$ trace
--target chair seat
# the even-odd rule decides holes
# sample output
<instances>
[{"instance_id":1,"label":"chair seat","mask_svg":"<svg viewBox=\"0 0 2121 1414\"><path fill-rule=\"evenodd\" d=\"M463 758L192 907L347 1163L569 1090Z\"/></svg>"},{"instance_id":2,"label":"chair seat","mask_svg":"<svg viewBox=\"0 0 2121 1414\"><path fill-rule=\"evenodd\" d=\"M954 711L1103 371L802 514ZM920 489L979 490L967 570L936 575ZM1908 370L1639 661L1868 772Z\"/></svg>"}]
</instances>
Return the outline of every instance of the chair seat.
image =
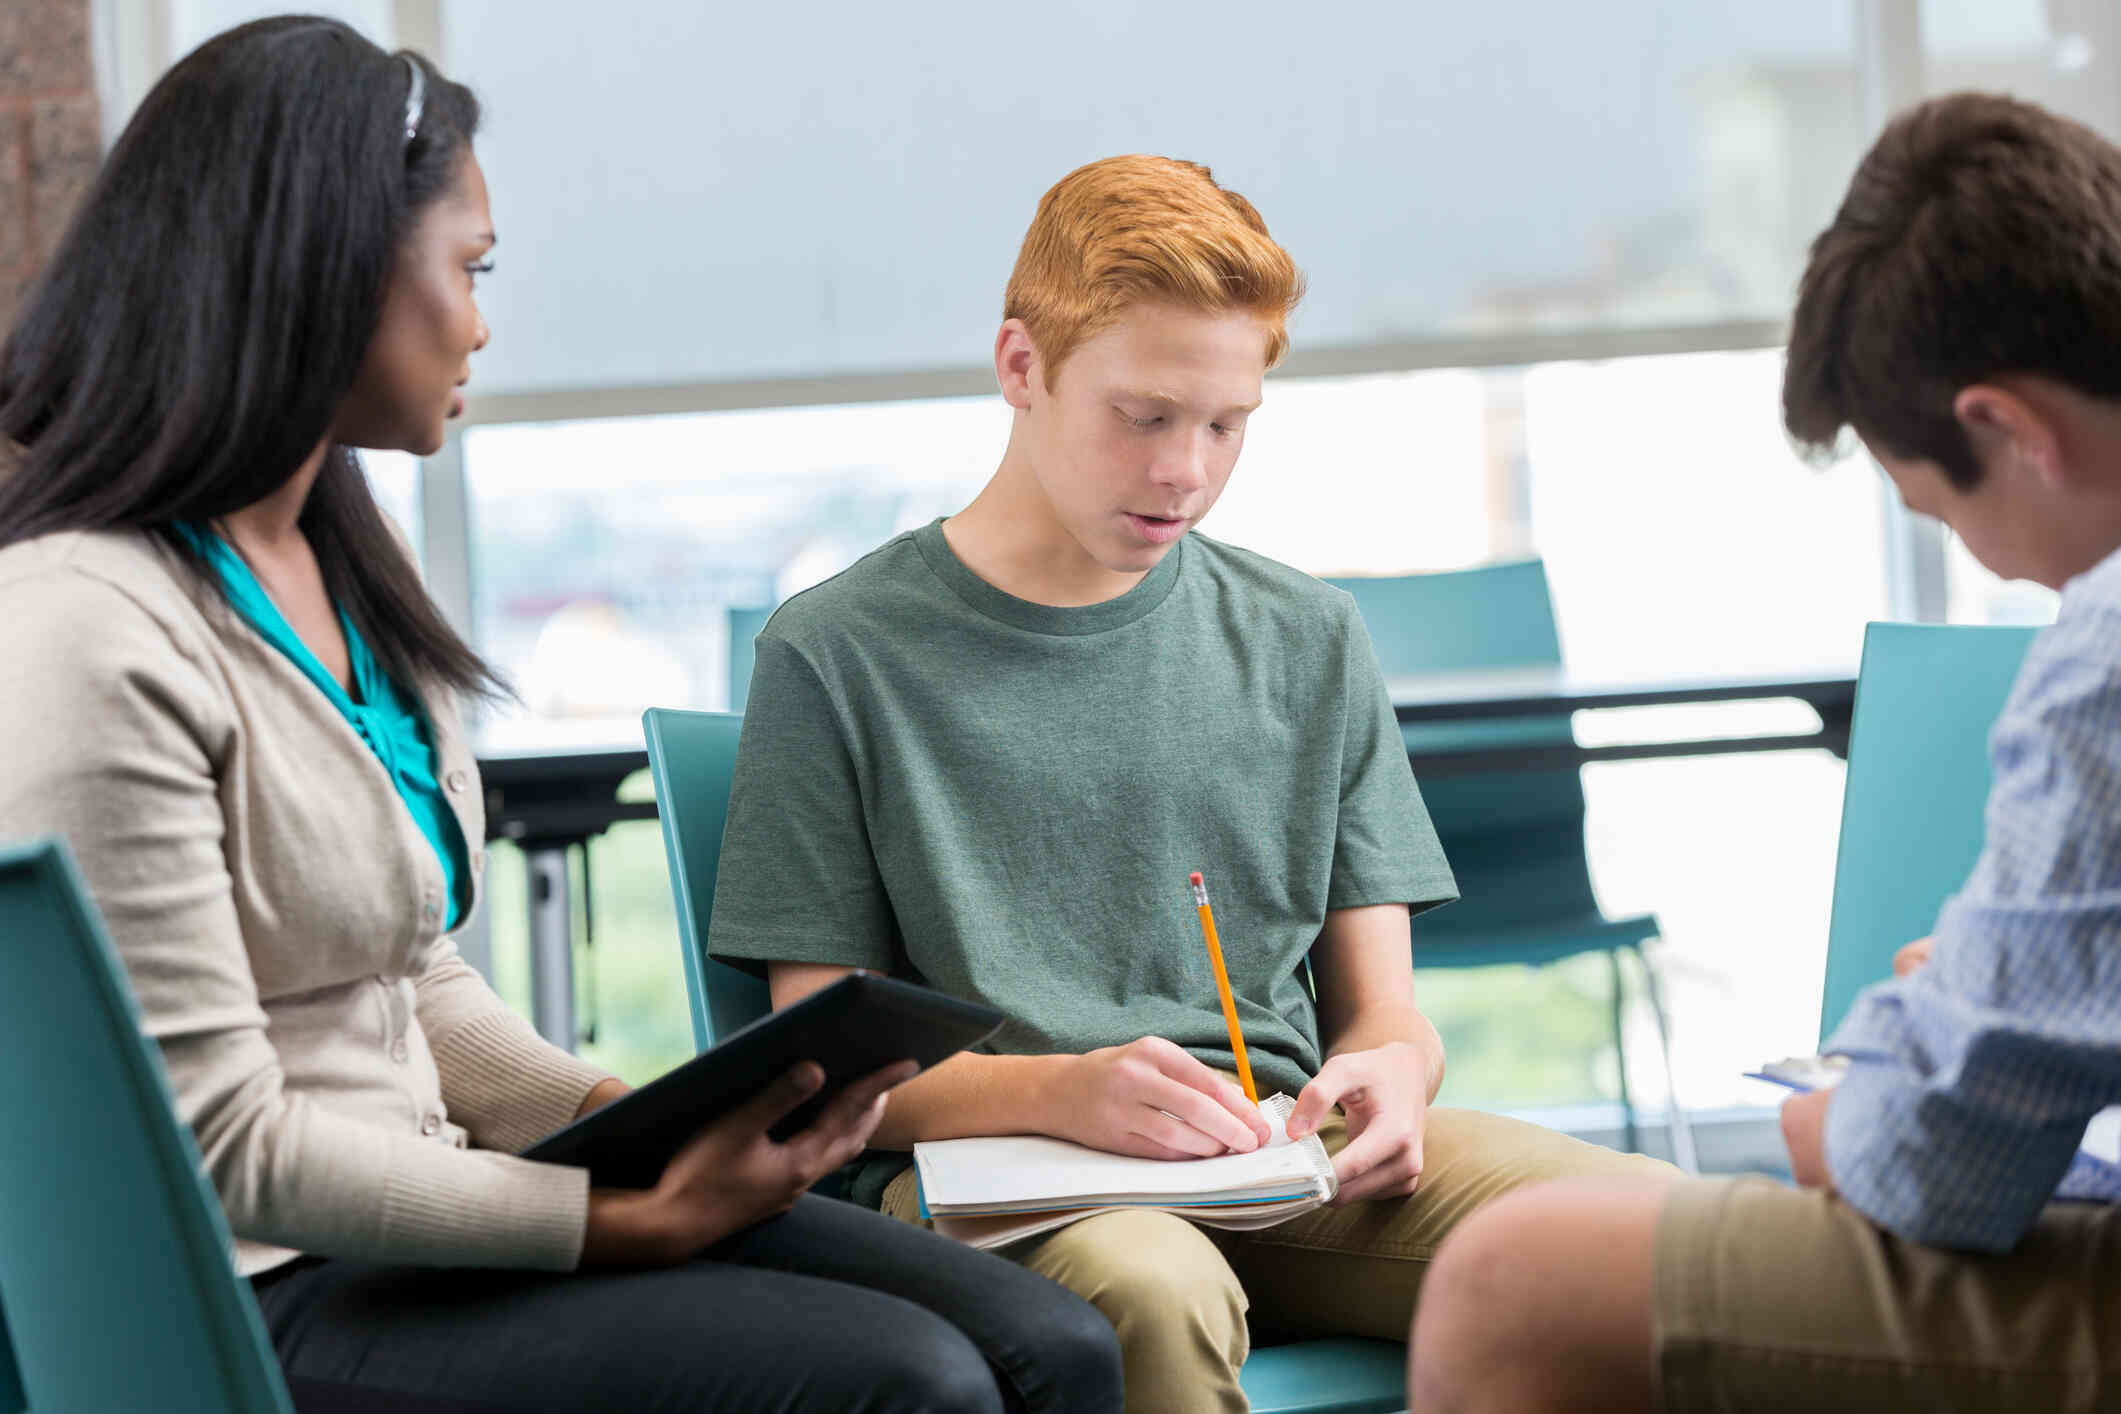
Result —
<instances>
[{"instance_id":1,"label":"chair seat","mask_svg":"<svg viewBox=\"0 0 2121 1414\"><path fill-rule=\"evenodd\" d=\"M1241 1382L1254 1414L1389 1414L1406 1408L1406 1346L1402 1343L1360 1339L1323 1339L1255 1349L1241 1370Z\"/></svg>"},{"instance_id":2,"label":"chair seat","mask_svg":"<svg viewBox=\"0 0 2121 1414\"><path fill-rule=\"evenodd\" d=\"M1438 923L1419 921L1414 925L1413 963L1416 968L1465 968L1502 965L1546 965L1575 955L1635 945L1660 934L1661 928L1654 915L1637 915L1614 920L1595 913L1561 917L1536 926L1460 932L1448 927L1449 908L1437 912Z\"/></svg>"}]
</instances>

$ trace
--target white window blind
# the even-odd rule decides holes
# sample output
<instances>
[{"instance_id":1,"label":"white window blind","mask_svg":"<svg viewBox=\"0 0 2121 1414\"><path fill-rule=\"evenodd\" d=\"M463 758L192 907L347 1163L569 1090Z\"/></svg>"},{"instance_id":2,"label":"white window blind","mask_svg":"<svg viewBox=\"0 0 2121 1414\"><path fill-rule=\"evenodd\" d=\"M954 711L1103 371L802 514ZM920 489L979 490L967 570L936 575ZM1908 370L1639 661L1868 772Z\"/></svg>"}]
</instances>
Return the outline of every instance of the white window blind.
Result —
<instances>
[{"instance_id":1,"label":"white window blind","mask_svg":"<svg viewBox=\"0 0 2121 1414\"><path fill-rule=\"evenodd\" d=\"M384 48L393 48L392 0L302 0L299 4L279 0L167 0L170 47L169 61L173 63L216 34L255 19L291 13L323 15L344 22Z\"/></svg>"},{"instance_id":2,"label":"white window blind","mask_svg":"<svg viewBox=\"0 0 2121 1414\"><path fill-rule=\"evenodd\" d=\"M1014 251L1042 190L1077 164L1116 152L1151 151L1200 160L1252 199L1312 279L1295 331L1300 349L1371 345L1500 331L1596 331L1782 318L1806 240L1825 220L1860 146L1852 9L1842 1L1775 6L1529 3L1500 7L1356 3L1307 14L1226 0L1053 0L1024 8L951 0L883 7L584 5L568 0L444 0L444 63L479 90L489 115L480 146L500 230L499 270L482 296L496 337L478 366L481 392L523 392L977 367L986 359Z\"/></svg>"}]
</instances>

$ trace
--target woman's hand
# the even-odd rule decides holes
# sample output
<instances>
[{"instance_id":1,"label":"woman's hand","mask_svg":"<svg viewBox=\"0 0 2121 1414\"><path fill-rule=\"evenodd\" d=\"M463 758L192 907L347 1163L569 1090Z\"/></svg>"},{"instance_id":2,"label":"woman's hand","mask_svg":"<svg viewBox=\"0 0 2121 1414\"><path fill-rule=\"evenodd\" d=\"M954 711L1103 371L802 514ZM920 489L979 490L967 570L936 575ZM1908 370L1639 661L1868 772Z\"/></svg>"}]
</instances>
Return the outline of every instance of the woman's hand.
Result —
<instances>
[{"instance_id":1,"label":"woman's hand","mask_svg":"<svg viewBox=\"0 0 2121 1414\"><path fill-rule=\"evenodd\" d=\"M1238 1087L1169 1040L1154 1036L1072 1057L1058 1072L1042 1101L1043 1132L1108 1152L1164 1159L1187 1159L1254 1150L1272 1136L1266 1121Z\"/></svg>"},{"instance_id":2,"label":"woman's hand","mask_svg":"<svg viewBox=\"0 0 2121 1414\"><path fill-rule=\"evenodd\" d=\"M614 1101L629 1092L631 1087L617 1077L610 1077L600 1082L589 1091L580 1104L575 1117L578 1119Z\"/></svg>"},{"instance_id":3,"label":"woman's hand","mask_svg":"<svg viewBox=\"0 0 2121 1414\"><path fill-rule=\"evenodd\" d=\"M825 1077L812 1061L798 1064L747 1103L709 1125L670 1160L654 1190L592 1189L582 1264L660 1266L685 1261L729 1235L786 1211L811 1184L858 1156L883 1114L888 1090L912 1076L918 1068L911 1060L885 1067L850 1084L826 1104L810 1127L779 1142L767 1131L817 1091Z\"/></svg>"}]
</instances>

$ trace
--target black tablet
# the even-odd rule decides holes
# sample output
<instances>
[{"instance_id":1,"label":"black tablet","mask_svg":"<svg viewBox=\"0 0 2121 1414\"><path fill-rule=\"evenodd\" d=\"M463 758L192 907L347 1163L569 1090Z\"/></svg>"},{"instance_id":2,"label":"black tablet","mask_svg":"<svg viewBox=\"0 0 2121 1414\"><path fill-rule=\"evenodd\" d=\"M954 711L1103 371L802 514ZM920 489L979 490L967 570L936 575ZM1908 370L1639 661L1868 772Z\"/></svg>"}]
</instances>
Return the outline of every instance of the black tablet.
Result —
<instances>
[{"instance_id":1,"label":"black tablet","mask_svg":"<svg viewBox=\"0 0 2121 1414\"><path fill-rule=\"evenodd\" d=\"M991 1036L1004 1019L1001 1012L911 984L858 972L745 1027L692 1060L524 1149L524 1158L587 1168L595 1186L649 1188L656 1184L667 1161L707 1123L748 1100L797 1063L808 1059L824 1067L827 1079L820 1091L772 1128L773 1137L784 1138L806 1127L830 1096L851 1081L898 1060L913 1059L924 1069Z\"/></svg>"}]
</instances>

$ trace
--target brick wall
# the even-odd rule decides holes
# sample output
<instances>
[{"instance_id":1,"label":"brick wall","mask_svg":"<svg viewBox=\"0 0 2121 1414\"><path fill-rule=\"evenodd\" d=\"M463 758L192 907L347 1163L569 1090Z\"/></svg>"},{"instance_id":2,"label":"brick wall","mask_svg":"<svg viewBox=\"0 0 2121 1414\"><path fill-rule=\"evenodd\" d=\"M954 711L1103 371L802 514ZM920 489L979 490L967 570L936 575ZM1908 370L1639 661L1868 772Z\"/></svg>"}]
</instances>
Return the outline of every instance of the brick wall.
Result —
<instances>
[{"instance_id":1,"label":"brick wall","mask_svg":"<svg viewBox=\"0 0 2121 1414\"><path fill-rule=\"evenodd\" d=\"M89 0L0 0L0 329L9 324L20 290L54 245L102 159L99 114L91 55Z\"/></svg>"}]
</instances>

